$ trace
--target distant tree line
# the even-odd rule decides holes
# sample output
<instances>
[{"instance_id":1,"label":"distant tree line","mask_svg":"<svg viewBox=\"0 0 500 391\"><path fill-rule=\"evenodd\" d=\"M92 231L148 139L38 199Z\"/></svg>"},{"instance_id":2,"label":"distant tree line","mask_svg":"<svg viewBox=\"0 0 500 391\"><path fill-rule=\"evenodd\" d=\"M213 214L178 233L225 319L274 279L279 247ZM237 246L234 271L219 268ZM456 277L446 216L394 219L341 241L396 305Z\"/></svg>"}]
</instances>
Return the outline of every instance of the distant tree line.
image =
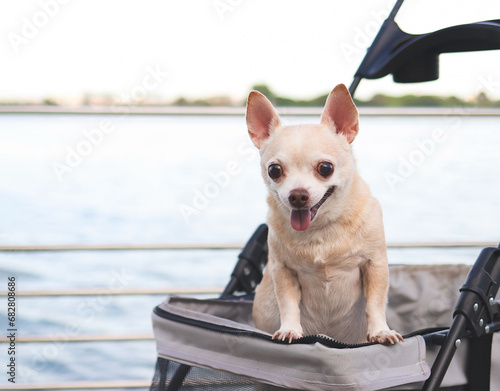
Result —
<instances>
[{"instance_id":1,"label":"distant tree line","mask_svg":"<svg viewBox=\"0 0 500 391\"><path fill-rule=\"evenodd\" d=\"M454 96L447 97L427 95L407 95L396 97L383 94L377 94L368 100L360 100L356 98L354 100L357 106L362 107L455 107L459 106L470 107L500 107L500 101L496 101L490 100L484 92L480 92L473 100L466 101ZM252 89L256 90L266 95L271 102L277 106L314 107L319 107L324 106L328 93L309 100L296 100L276 95L267 85L263 84L253 85Z\"/></svg>"},{"instance_id":2,"label":"distant tree line","mask_svg":"<svg viewBox=\"0 0 500 391\"><path fill-rule=\"evenodd\" d=\"M371 99L366 100L354 99L355 103L360 107L467 107L500 108L500 100L491 100L484 92L480 92L470 100L466 100L453 96L412 95L396 96L391 96L379 93L374 95ZM247 103L243 100L234 100L227 96L215 96L207 98L189 99L180 97L173 101L165 102L157 97L153 100L146 99L137 105L143 106L161 106L165 105L182 106L241 106ZM321 95L312 99L295 99L281 96L272 91L268 85L264 84L256 84L251 88L264 94L275 106L284 107L322 107L326 100L328 94ZM122 105L127 104L120 101L115 101L111 95L93 95L87 94L82 101L81 105L105 106ZM0 105L31 105L37 103L16 101L12 102L4 101L0 101ZM38 104L48 105L58 105L63 103L51 98L46 98Z\"/></svg>"},{"instance_id":3,"label":"distant tree line","mask_svg":"<svg viewBox=\"0 0 500 391\"><path fill-rule=\"evenodd\" d=\"M483 107L485 108L500 107L500 101L496 101L490 100L484 92L481 92L472 99L467 101L454 96L442 97L444 96L420 95L406 95L398 97L383 95L385 94L377 94L367 101L362 101L355 99L358 106L394 107L455 107L459 106L468 107Z\"/></svg>"}]
</instances>

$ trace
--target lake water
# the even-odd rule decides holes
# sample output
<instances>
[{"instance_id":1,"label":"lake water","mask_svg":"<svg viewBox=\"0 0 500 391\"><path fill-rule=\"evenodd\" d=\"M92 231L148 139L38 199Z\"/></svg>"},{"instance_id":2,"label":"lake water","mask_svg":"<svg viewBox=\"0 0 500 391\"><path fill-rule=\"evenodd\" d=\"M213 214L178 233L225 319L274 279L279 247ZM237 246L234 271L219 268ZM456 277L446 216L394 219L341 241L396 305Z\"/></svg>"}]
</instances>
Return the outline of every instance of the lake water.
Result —
<instances>
[{"instance_id":1,"label":"lake water","mask_svg":"<svg viewBox=\"0 0 500 391\"><path fill-rule=\"evenodd\" d=\"M86 115L2 114L0 122L0 245L202 243L243 243L266 217L265 191L260 174L257 150L249 142L243 116ZM360 132L353 146L359 170L383 206L387 242L452 241L500 241L500 120L498 116L464 116L452 112L438 116L362 116ZM154 342L135 342L72 344L63 342L71 329L75 335L151 333L150 310L163 299L157 296L119 297L92 296L88 297L18 298L18 327L20 335L50 335L55 342L44 344L18 344L18 382L48 382L86 380L149 380L153 374L155 351ZM16 276L18 291L107 288L111 285L126 288L159 288L223 286L227 281L238 254L235 250L211 251L190 251L36 252L0 253L1 292L6 290L6 276ZM389 249L391 263L472 263L480 250L476 248L461 249ZM319 117L289 117L284 117L284 123L317 122ZM3 304L0 309L2 324L6 323ZM4 375L0 384L8 384Z\"/></svg>"}]
</instances>

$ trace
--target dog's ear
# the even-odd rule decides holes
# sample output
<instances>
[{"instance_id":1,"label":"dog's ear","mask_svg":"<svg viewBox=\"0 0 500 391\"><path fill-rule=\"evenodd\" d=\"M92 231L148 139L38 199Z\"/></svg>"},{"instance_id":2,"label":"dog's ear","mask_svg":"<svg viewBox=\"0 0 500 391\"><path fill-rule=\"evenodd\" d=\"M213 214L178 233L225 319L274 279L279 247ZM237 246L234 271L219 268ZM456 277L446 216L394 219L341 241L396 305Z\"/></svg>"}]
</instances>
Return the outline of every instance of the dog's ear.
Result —
<instances>
[{"instance_id":1,"label":"dog's ear","mask_svg":"<svg viewBox=\"0 0 500 391\"><path fill-rule=\"evenodd\" d=\"M264 95L257 91L251 91L248 98L246 113L246 120L249 134L255 146L260 149L263 142L267 139L274 128L280 126L280 119L272 104Z\"/></svg>"},{"instance_id":2,"label":"dog's ear","mask_svg":"<svg viewBox=\"0 0 500 391\"><path fill-rule=\"evenodd\" d=\"M335 129L337 133L341 133L345 135L349 143L352 143L356 136L359 130L358 117L358 113L353 101L347 88L344 84L339 84L332 91L327 98L320 122Z\"/></svg>"}]
</instances>

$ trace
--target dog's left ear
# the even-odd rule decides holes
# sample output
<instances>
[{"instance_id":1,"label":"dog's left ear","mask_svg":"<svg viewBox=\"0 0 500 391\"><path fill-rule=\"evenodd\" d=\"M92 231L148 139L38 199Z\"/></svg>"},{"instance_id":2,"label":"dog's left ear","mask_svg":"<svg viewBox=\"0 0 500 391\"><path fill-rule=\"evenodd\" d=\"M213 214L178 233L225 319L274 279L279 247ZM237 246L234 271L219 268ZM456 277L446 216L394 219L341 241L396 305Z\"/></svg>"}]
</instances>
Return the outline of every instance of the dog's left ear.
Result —
<instances>
[{"instance_id":1,"label":"dog's left ear","mask_svg":"<svg viewBox=\"0 0 500 391\"><path fill-rule=\"evenodd\" d=\"M249 134L255 146L260 149L262 144L270 135L273 129L281 125L279 117L272 104L264 95L257 91L251 91L249 95L247 103L246 120Z\"/></svg>"},{"instance_id":2,"label":"dog's left ear","mask_svg":"<svg viewBox=\"0 0 500 391\"><path fill-rule=\"evenodd\" d=\"M342 133L346 137L348 142L351 143L355 138L359 130L358 117L358 113L353 101L347 88L344 84L339 84L332 91L327 98L321 119L321 123L335 129L337 133Z\"/></svg>"}]
</instances>

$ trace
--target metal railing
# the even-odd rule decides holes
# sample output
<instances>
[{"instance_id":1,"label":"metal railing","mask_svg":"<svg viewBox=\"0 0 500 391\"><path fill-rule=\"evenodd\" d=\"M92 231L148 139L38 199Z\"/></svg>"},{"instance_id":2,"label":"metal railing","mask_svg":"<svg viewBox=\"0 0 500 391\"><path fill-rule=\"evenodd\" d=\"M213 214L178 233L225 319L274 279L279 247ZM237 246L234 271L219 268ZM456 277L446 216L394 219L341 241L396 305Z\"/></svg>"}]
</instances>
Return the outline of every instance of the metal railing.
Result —
<instances>
[{"instance_id":1,"label":"metal railing","mask_svg":"<svg viewBox=\"0 0 500 391\"><path fill-rule=\"evenodd\" d=\"M67 114L116 115L123 115L125 108L127 115L206 115L229 116L245 116L246 108L242 106L236 107L198 106L200 107L182 106L82 106L77 107L71 106L25 105L0 105L0 114ZM454 107L366 107L360 106L358 110L360 116L438 116L451 114L458 109ZM305 116L314 115L321 115L324 107L277 107L277 111L281 115ZM460 116L499 116L500 108L472 107L460 108Z\"/></svg>"},{"instance_id":2,"label":"metal railing","mask_svg":"<svg viewBox=\"0 0 500 391\"><path fill-rule=\"evenodd\" d=\"M117 296L164 295L177 294L195 295L204 294L217 294L221 292L223 288L221 287L184 287L175 289L151 288L125 289L118 291L112 291L108 289L86 289L64 290L59 290L51 291L47 290L39 291L20 291L16 292L16 297L52 297L75 296L92 296L96 295ZM7 291L0 292L0 297L7 296Z\"/></svg>"},{"instance_id":3,"label":"metal railing","mask_svg":"<svg viewBox=\"0 0 500 391\"><path fill-rule=\"evenodd\" d=\"M151 382L149 381L136 381L132 380L126 381L86 381L64 382L57 383L35 384L17 384L6 387L0 387L0 390L22 390L26 391L43 390L90 390L113 389L149 389Z\"/></svg>"},{"instance_id":4,"label":"metal railing","mask_svg":"<svg viewBox=\"0 0 500 391\"><path fill-rule=\"evenodd\" d=\"M64 251L95 251L168 250L232 250L241 249L243 244L189 244L127 245L123 244L85 245L30 245L0 246L0 252L15 252ZM92 296L101 294L123 296L182 294L186 295L211 294L217 295L222 291L223 287L183 287L185 288L162 289L153 289L149 288L121 290L117 292L111 292L106 289L86 289L43 291L16 291L16 296L29 299L34 299L42 297L71 297ZM24 390L28 391L41 390L85 390L108 389L148 389L151 384L150 380L121 380L119 381L84 381L49 383L44 384L38 383L15 384L6 386L0 386L0 390ZM72 343L130 342L135 341L151 341L155 338L151 332L146 334L104 335L84 335L65 338L65 342ZM410 249L415 248L457 248L494 246L498 244L488 241L479 241L475 242L448 242L388 243L388 248ZM15 341L22 344L31 343L49 343L53 341L53 337L40 335L18 337ZM6 337L0 337L0 344L10 342ZM1 291L0 296L7 296L8 291Z\"/></svg>"},{"instance_id":5,"label":"metal railing","mask_svg":"<svg viewBox=\"0 0 500 391\"><path fill-rule=\"evenodd\" d=\"M191 251L196 250L237 250L243 248L244 243L229 243L207 244L184 244L179 244L75 244L53 245L6 245L0 246L0 252L31 251L37 252L40 251L119 251L144 250L148 251L153 250L187 250ZM439 248L462 247L478 247L497 246L497 243L490 241L443 241L439 242L396 242L387 244L387 248Z\"/></svg>"}]
</instances>

